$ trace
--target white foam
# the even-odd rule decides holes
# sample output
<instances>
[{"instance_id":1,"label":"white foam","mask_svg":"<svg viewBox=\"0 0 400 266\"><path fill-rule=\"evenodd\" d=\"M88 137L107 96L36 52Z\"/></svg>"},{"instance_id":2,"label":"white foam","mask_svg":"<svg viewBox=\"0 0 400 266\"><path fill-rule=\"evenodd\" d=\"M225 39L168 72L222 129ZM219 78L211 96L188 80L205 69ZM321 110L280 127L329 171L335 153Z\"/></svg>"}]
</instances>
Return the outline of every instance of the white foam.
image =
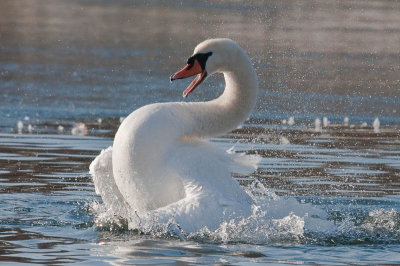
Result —
<instances>
[{"instance_id":1,"label":"white foam","mask_svg":"<svg viewBox=\"0 0 400 266\"><path fill-rule=\"evenodd\" d=\"M373 126L374 130L375 133L379 133L380 131L380 122L378 118L377 116L373 122Z\"/></svg>"},{"instance_id":2,"label":"white foam","mask_svg":"<svg viewBox=\"0 0 400 266\"><path fill-rule=\"evenodd\" d=\"M400 236L400 229L398 225L400 221L400 213L392 209L388 210L382 209L376 209L370 211L366 217L365 216L362 223L358 223L354 221L354 218L348 217L345 218L333 233L334 237L338 240L342 239L345 244L348 243L354 244L355 243L365 244L367 242L382 243L386 244L392 242L398 243Z\"/></svg>"},{"instance_id":3,"label":"white foam","mask_svg":"<svg viewBox=\"0 0 400 266\"><path fill-rule=\"evenodd\" d=\"M321 120L318 118L316 118L314 123L315 129L316 132L320 132L322 129L321 124Z\"/></svg>"},{"instance_id":4,"label":"white foam","mask_svg":"<svg viewBox=\"0 0 400 266\"><path fill-rule=\"evenodd\" d=\"M347 126L349 125L349 119L350 118L346 117L344 119L344 125Z\"/></svg>"},{"instance_id":5,"label":"white foam","mask_svg":"<svg viewBox=\"0 0 400 266\"><path fill-rule=\"evenodd\" d=\"M18 121L17 124L17 126L18 130L22 130L24 126L22 121Z\"/></svg>"},{"instance_id":6,"label":"white foam","mask_svg":"<svg viewBox=\"0 0 400 266\"><path fill-rule=\"evenodd\" d=\"M286 145L290 144L290 143L289 139L283 136L282 135L279 139L280 146L281 145Z\"/></svg>"},{"instance_id":7,"label":"white foam","mask_svg":"<svg viewBox=\"0 0 400 266\"><path fill-rule=\"evenodd\" d=\"M292 116L290 117L289 118L287 124L290 125L294 125L295 121L293 116Z\"/></svg>"},{"instance_id":8,"label":"white foam","mask_svg":"<svg viewBox=\"0 0 400 266\"><path fill-rule=\"evenodd\" d=\"M323 117L323 127L328 127L329 126L330 122L327 117Z\"/></svg>"},{"instance_id":9,"label":"white foam","mask_svg":"<svg viewBox=\"0 0 400 266\"><path fill-rule=\"evenodd\" d=\"M71 130L71 134L74 135L86 135L88 132L88 130L85 124L83 123L76 123Z\"/></svg>"}]
</instances>

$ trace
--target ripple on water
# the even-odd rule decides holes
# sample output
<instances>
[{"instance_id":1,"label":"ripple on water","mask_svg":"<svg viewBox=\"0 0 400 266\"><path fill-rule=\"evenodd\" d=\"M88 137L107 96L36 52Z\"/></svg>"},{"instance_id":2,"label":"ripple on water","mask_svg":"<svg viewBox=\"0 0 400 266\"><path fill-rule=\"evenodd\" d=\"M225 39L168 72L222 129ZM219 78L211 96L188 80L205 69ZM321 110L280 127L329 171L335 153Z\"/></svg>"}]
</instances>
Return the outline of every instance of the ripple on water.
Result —
<instances>
[{"instance_id":1,"label":"ripple on water","mask_svg":"<svg viewBox=\"0 0 400 266\"><path fill-rule=\"evenodd\" d=\"M258 179L265 189L250 188L251 193L258 198L260 206L255 206L255 216L222 223L216 230L211 231L206 228L195 232L182 232L178 222L172 219L161 223L150 219L139 227L130 221L117 216L115 210L105 208L95 194L91 180L87 173L87 167L100 150L112 144L112 140L95 137L81 137L56 135L42 136L0 134L0 164L2 169L0 173L0 193L7 196L0 199L1 204L5 207L1 221L2 229L1 240L8 243L7 249L17 257L36 263L45 263L46 259L60 257L59 250L68 250L64 262L78 261L87 253L89 249L96 250L101 258L107 258L102 252L108 251L110 260L130 253L133 259L125 260L138 262L149 261L156 262L155 256L175 256L171 261L179 259L178 240L187 245L193 244L201 247L199 252L200 256L209 256L204 250L208 247L218 258L247 257L237 245L243 245L252 252L258 247L267 257L257 257L262 262L275 261L270 251L281 246L289 246L289 253L297 248L306 250L313 245L315 249L322 251L326 245L337 250L338 246L355 245L357 250L366 256L367 252L362 245L384 245L386 250L391 245L399 247L399 179L396 168L396 152L379 157L380 152L391 150L390 144L379 144L379 149L374 150L376 142L364 145L367 149L357 149L338 140L327 142L316 142L311 145L305 144L310 137L308 133L293 128L278 134L287 135L292 144L286 145L256 141L239 131L231 138L213 139L215 144L225 149L231 148L251 154L256 153L263 156L259 170L251 176L235 175L238 181L246 187ZM145 255L133 253L131 248L126 247L126 252L121 250L121 241L134 244L147 240L151 242L150 247L142 247ZM321 227L321 223L315 223L325 215L335 225L331 228ZM183 247L182 258L193 258L193 252ZM172 243L170 248L162 247L158 249L166 239ZM279 253L290 261L290 254ZM227 250L218 250L219 245L224 245ZM331 147L332 143L339 146L338 150ZM289 135L296 135L296 143ZM7 142L11 137L15 146ZM50 158L40 162L36 158ZM103 241L103 245L89 244ZM333 131L330 138L336 138Z\"/></svg>"}]
</instances>

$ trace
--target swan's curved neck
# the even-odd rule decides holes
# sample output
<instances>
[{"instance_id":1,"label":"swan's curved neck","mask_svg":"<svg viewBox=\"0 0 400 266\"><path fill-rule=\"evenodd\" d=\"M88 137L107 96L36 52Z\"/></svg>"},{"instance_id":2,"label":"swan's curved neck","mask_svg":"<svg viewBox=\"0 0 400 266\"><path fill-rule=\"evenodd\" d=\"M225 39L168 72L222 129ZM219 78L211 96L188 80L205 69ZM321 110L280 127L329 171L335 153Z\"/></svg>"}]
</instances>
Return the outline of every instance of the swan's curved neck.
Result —
<instances>
[{"instance_id":1,"label":"swan's curved neck","mask_svg":"<svg viewBox=\"0 0 400 266\"><path fill-rule=\"evenodd\" d=\"M249 117L256 102L258 87L258 81L257 76L251 61L243 51L243 54L239 55L234 64L229 68L222 72L224 76L226 85L225 89L222 95L218 98L209 102L191 103L187 106L192 122L185 126L184 137L213 137L222 135L234 129L242 123Z\"/></svg>"}]
</instances>

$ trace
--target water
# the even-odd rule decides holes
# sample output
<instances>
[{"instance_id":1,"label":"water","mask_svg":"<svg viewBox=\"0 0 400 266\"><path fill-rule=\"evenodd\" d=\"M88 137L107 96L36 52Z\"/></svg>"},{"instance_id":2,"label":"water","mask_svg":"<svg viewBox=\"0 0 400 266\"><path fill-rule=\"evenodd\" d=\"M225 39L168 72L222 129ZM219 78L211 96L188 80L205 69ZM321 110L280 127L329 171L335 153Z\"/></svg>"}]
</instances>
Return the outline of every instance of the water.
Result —
<instances>
[{"instance_id":1,"label":"water","mask_svg":"<svg viewBox=\"0 0 400 266\"><path fill-rule=\"evenodd\" d=\"M400 264L400 199L399 72L400 58L398 49L400 22L398 14L400 7L397 2L363 2L294 1L289 3L278 1L261 1L201 3L194 1L177 2L91 1L11 1L3 1L0 11L0 206L0 259L2 266L14 263L59 264L77 263L84 264L209 264L251 265L265 263L335 265ZM222 148L263 155L259 170L252 175L267 188L263 192L277 197L284 202L311 204L326 212L329 220L335 223L335 230L319 233L301 229L302 217L289 219L287 224L268 224L269 238L260 242L244 236L240 228L228 224L217 232L183 238L171 231L142 234L124 229L124 225L111 221L110 226L99 227L99 196L95 194L88 167L101 150L112 145L112 140L122 118L138 107L154 102L182 101L181 94L189 82L169 83L169 75L181 68L197 43L209 37L231 37L248 51L258 71L261 90L257 106L251 118L242 128L212 141ZM215 98L223 89L223 79L211 78L189 96L188 102ZM314 120L329 118L330 126L315 129ZM248 176L236 175L237 180L246 188L253 182ZM380 122L379 131L374 130L372 123L377 116ZM281 124L293 116L295 125ZM349 125L343 125L343 117L349 117ZM85 123L86 129L77 123Z\"/></svg>"}]
</instances>

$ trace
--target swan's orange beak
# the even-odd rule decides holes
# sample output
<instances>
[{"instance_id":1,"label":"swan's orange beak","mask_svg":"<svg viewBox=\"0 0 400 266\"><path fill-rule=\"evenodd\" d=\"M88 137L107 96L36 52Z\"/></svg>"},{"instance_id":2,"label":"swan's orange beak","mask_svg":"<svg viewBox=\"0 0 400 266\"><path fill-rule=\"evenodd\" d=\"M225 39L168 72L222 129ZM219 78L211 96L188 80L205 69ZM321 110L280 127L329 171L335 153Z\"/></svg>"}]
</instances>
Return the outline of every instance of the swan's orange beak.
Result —
<instances>
[{"instance_id":1,"label":"swan's orange beak","mask_svg":"<svg viewBox=\"0 0 400 266\"><path fill-rule=\"evenodd\" d=\"M172 76L170 78L171 82L174 80L187 78L197 74L197 76L183 93L183 97L185 98L200 84L204 81L208 73L204 70L202 68L197 60L194 60L194 62L195 63L186 65L183 69L179 71Z\"/></svg>"}]
</instances>

